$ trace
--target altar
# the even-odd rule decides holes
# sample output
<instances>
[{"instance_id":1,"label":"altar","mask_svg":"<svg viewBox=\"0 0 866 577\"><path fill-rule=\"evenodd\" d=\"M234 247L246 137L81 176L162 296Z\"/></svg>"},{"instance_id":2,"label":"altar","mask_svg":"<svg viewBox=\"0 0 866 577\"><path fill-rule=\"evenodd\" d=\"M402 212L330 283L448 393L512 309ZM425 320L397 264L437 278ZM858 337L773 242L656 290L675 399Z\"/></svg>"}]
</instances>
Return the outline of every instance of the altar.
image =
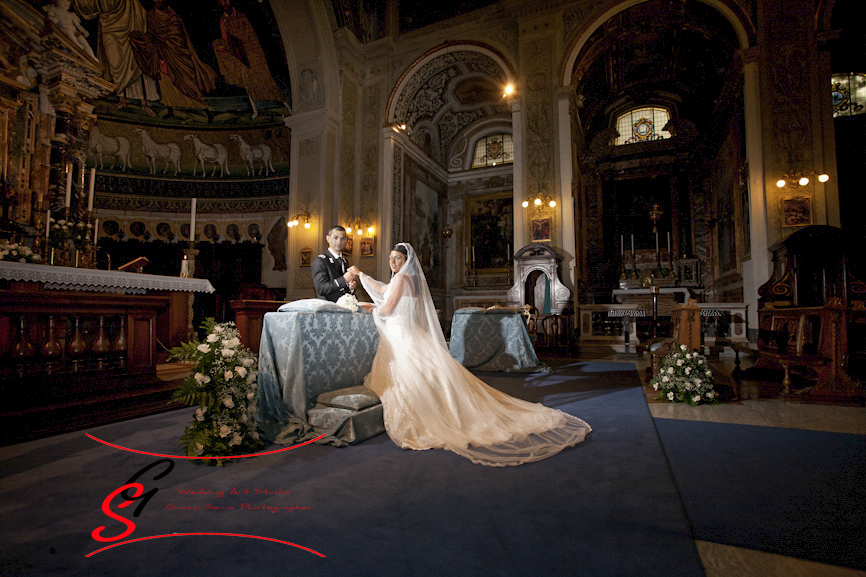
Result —
<instances>
[{"instance_id":1,"label":"altar","mask_svg":"<svg viewBox=\"0 0 866 577\"><path fill-rule=\"evenodd\" d=\"M215 288L206 280L0 261L0 352L7 360L0 369L0 380L6 401L1 415L17 430L29 429L32 436L54 432L88 423L94 424L164 410L170 393L156 376L156 367L160 357L158 345L174 346L188 339L190 300L192 292L213 292Z\"/></svg>"},{"instance_id":2,"label":"altar","mask_svg":"<svg viewBox=\"0 0 866 577\"><path fill-rule=\"evenodd\" d=\"M469 370L520 372L534 372L544 370L545 366L539 362L530 339L522 316L518 311L508 308L493 308L489 309L466 308L455 311L451 327L451 337L449 345L449 352L454 359Z\"/></svg>"}]
</instances>

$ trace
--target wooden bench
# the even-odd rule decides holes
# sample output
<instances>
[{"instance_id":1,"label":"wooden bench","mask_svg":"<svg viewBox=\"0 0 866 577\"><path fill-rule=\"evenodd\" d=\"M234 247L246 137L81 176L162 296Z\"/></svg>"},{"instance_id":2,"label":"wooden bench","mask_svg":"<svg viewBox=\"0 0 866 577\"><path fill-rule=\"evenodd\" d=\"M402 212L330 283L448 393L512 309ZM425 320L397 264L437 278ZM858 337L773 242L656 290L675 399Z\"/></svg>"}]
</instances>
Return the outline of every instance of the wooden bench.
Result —
<instances>
[{"instance_id":1,"label":"wooden bench","mask_svg":"<svg viewBox=\"0 0 866 577\"><path fill-rule=\"evenodd\" d=\"M735 368L731 376L738 383L744 380L752 380L753 375L761 371L781 371L782 395L791 395L791 371L801 369L809 373L808 378L815 379L815 384L802 400L862 403L864 396L862 384L848 374L845 364L848 357L848 326L859 316L866 315L866 309L845 307L839 298L834 298L826 305L819 307L803 307L775 308L768 306L759 311L759 327L758 340L755 345L730 343L736 353ZM740 352L756 359L755 365L746 371L740 369Z\"/></svg>"}]
</instances>

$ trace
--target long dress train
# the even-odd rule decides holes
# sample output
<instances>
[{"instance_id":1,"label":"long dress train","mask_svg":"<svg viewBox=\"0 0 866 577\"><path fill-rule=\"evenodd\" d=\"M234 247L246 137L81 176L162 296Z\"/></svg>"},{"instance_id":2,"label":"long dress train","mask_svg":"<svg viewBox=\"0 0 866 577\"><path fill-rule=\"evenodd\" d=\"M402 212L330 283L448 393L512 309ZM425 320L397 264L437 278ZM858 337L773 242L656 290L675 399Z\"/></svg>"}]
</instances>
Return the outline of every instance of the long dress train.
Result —
<instances>
[{"instance_id":1,"label":"long dress train","mask_svg":"<svg viewBox=\"0 0 866 577\"><path fill-rule=\"evenodd\" d=\"M387 315L374 313L380 342L371 371L363 383L379 395L383 405L386 430L393 441L403 448L420 450L444 447L479 464L493 466L517 465L546 458L582 441L592 428L582 420L560 411L511 397L488 386L452 358L445 345L423 274L411 246L405 244L409 251L407 262L389 284L379 283L363 273L360 279L376 304L396 303Z\"/></svg>"}]
</instances>

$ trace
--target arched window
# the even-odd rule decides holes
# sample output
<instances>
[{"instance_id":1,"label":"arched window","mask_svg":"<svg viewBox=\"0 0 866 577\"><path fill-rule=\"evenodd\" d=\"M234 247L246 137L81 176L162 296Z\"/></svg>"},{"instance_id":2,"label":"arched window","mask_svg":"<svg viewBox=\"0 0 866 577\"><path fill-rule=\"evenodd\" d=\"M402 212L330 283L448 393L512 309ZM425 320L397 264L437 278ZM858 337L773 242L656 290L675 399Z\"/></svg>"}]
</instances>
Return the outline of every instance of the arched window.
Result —
<instances>
[{"instance_id":1,"label":"arched window","mask_svg":"<svg viewBox=\"0 0 866 577\"><path fill-rule=\"evenodd\" d=\"M862 74L857 74L849 73L847 74L833 74L831 78L832 87L831 90L834 117L843 116L851 116L866 113L866 79L866 75Z\"/></svg>"},{"instance_id":2,"label":"arched window","mask_svg":"<svg viewBox=\"0 0 866 577\"><path fill-rule=\"evenodd\" d=\"M620 136L612 143L617 146L622 145L670 138L671 134L662 130L671 117L667 109L657 107L641 107L625 113L617 118L616 126Z\"/></svg>"},{"instance_id":3,"label":"arched window","mask_svg":"<svg viewBox=\"0 0 866 577\"><path fill-rule=\"evenodd\" d=\"M504 164L513 163L513 144L512 135L507 133L489 135L479 139L476 143L472 165L472 168L479 168Z\"/></svg>"}]
</instances>

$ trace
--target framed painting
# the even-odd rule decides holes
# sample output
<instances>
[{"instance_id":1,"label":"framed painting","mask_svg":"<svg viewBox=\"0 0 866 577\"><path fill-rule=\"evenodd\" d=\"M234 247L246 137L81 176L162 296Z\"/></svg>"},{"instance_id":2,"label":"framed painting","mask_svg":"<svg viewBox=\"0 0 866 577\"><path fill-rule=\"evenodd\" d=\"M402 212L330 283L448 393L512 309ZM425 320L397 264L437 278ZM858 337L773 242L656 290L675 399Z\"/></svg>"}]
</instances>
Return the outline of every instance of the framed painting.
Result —
<instances>
[{"instance_id":1,"label":"framed painting","mask_svg":"<svg viewBox=\"0 0 866 577\"><path fill-rule=\"evenodd\" d=\"M551 233L550 218L532 219L532 242L536 242L551 241Z\"/></svg>"},{"instance_id":2,"label":"framed painting","mask_svg":"<svg viewBox=\"0 0 866 577\"><path fill-rule=\"evenodd\" d=\"M471 262L475 270L505 270L510 267L514 244L513 229L513 192L506 192L466 197L464 213L466 237L465 242L467 262Z\"/></svg>"},{"instance_id":3,"label":"framed painting","mask_svg":"<svg viewBox=\"0 0 866 577\"><path fill-rule=\"evenodd\" d=\"M783 222L782 227L794 227L811 225L811 207L810 198L806 197L799 197L795 198L781 199Z\"/></svg>"},{"instance_id":4,"label":"framed painting","mask_svg":"<svg viewBox=\"0 0 866 577\"><path fill-rule=\"evenodd\" d=\"M308 247L300 249L300 267L310 267L312 259L312 249Z\"/></svg>"},{"instance_id":5,"label":"framed painting","mask_svg":"<svg viewBox=\"0 0 866 577\"><path fill-rule=\"evenodd\" d=\"M353 253L353 236L348 234L347 239L345 246L342 251L343 254L351 256Z\"/></svg>"},{"instance_id":6,"label":"framed painting","mask_svg":"<svg viewBox=\"0 0 866 577\"><path fill-rule=\"evenodd\" d=\"M368 238L360 238L360 257L370 257L374 256L374 240L373 236Z\"/></svg>"}]
</instances>

